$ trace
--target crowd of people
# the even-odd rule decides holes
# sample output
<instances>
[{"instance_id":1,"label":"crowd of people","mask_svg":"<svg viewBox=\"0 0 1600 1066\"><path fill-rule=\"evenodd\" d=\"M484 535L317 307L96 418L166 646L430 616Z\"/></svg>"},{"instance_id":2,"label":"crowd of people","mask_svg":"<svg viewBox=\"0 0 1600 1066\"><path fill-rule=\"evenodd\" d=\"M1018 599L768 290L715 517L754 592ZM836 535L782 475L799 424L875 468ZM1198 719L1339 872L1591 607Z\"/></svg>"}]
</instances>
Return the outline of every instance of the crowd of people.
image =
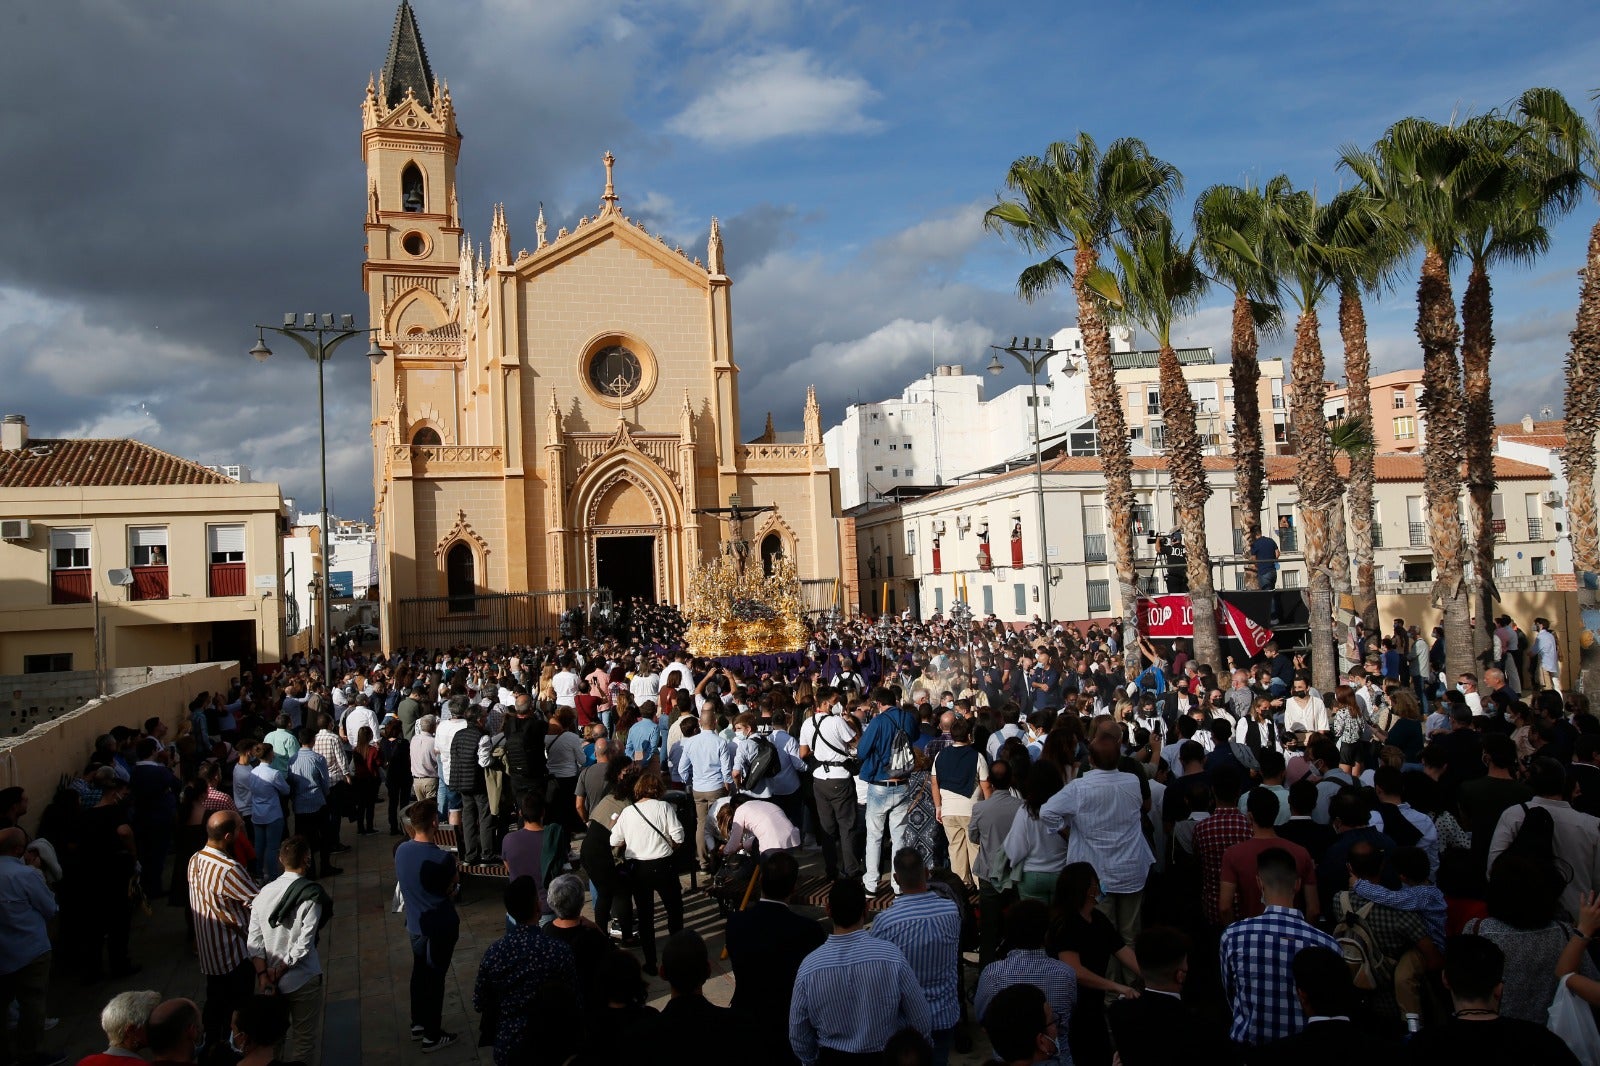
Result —
<instances>
[{"instance_id":1,"label":"crowd of people","mask_svg":"<svg viewBox=\"0 0 1600 1066\"><path fill-rule=\"evenodd\" d=\"M595 630L579 611L544 645L364 654L348 647L333 664L293 661L269 678L244 674L227 693L198 693L181 720L112 730L34 819L26 795L0 791L0 996L16 1014L0 1060L47 1064L47 997L55 952L83 983L137 973L128 926L154 900L182 909L205 987L202 1002L125 992L106 1005L107 1061L143 1051L162 1061L314 1062L323 1024L319 938L335 911L327 888L347 837L382 834L376 807L385 806L397 900L411 945L410 1035L426 1053L451 1045L443 998L459 937L462 878L504 876L506 931L479 959L472 1003L496 1063L613 1061L644 1049L667 1062L742 1058L801 1063L943 1063L983 1032L998 1061L1139 1065L1197 1052L1207 1061L1487 1061L1574 1062L1593 1045L1600 980L1589 946L1600 925L1600 726L1583 694L1560 692L1554 635L1541 618L1530 641L1506 620L1490 667L1443 685L1429 643L1409 626L1341 648L1340 685L1318 692L1304 654L1270 645L1254 662L1196 663L1184 643L1121 647L1121 627L878 619L832 623L796 654L722 662L688 656L672 609L632 604L618 623ZM735 995L726 1009L703 996L712 965L703 938L685 927L685 876L701 874L723 906ZM832 932L790 906L809 863L822 879ZM649 976L672 989L664 1010L647 1006Z\"/></svg>"}]
</instances>

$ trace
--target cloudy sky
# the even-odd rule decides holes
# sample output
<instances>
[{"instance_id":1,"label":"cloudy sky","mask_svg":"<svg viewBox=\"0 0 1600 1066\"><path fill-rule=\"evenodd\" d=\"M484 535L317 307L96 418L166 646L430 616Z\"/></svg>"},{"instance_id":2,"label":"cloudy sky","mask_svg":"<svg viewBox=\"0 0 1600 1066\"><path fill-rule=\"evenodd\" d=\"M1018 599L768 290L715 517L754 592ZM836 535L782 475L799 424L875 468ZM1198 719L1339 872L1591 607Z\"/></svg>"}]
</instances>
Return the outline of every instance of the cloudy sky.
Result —
<instances>
[{"instance_id":1,"label":"cloudy sky","mask_svg":"<svg viewBox=\"0 0 1600 1066\"><path fill-rule=\"evenodd\" d=\"M1336 190L1335 150L1368 142L1407 113L1439 119L1500 106L1526 86L1554 85L1587 109L1600 37L1600 7L1572 2L1437 2L1006 4L744 0L414 0L434 71L449 81L463 131L459 200L468 230L485 236L492 202L506 202L513 248L533 244L532 221L541 200L554 229L592 211L602 187L601 154L613 149L624 209L698 253L711 215L724 219L748 437L771 409L780 428L797 428L804 385L816 384L830 422L849 401L897 392L937 360L978 364L995 337L1048 332L1075 318L1069 293L1024 306L1012 287L1025 258L980 227L1011 160L1086 129L1102 141L1136 135L1185 173L1188 191L1287 172L1298 184ZM131 435L204 462L242 462L314 508L317 434L314 369L287 349L261 367L246 357L254 322L276 322L286 309L359 313L364 189L358 111L368 74L382 66L395 6L390 0L55 0L10 6L0 41L0 302L0 408L27 414L35 435ZM1505 421L1561 402L1561 371L1587 233L1597 210L1591 201L1560 226L1546 258L1496 274L1496 411ZM336 511L356 517L371 509L367 370L353 349L330 376L330 474ZM1416 365L1411 282L1370 312L1377 371ZM1182 342L1227 348L1225 293L1178 330Z\"/></svg>"}]
</instances>

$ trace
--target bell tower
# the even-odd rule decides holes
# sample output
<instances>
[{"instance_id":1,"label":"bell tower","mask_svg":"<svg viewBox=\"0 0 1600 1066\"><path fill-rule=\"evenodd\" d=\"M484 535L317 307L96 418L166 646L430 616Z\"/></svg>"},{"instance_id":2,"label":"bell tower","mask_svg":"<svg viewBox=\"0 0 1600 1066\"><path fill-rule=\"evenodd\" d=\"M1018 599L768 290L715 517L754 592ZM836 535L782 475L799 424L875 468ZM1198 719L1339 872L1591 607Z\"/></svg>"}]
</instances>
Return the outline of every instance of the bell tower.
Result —
<instances>
[{"instance_id":1,"label":"bell tower","mask_svg":"<svg viewBox=\"0 0 1600 1066\"><path fill-rule=\"evenodd\" d=\"M362 106L362 153L366 168L366 259L363 285L368 294L372 324L384 326L391 335L423 332L443 326L452 300L452 281L458 275L462 235L455 186L455 173L461 139L447 86L433 75L409 0L400 0L387 54L380 76L369 81ZM434 298L427 301L405 300L407 292L420 286ZM420 306L403 308L403 319L393 316L403 302Z\"/></svg>"}]
</instances>

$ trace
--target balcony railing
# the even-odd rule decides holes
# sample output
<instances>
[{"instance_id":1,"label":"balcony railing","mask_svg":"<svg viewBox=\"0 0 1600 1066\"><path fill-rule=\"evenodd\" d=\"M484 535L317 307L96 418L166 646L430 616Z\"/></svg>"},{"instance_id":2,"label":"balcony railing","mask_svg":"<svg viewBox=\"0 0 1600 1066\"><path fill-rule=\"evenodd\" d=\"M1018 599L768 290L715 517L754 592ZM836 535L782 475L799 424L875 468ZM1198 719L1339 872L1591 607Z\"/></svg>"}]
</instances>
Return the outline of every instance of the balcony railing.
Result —
<instances>
[{"instance_id":1,"label":"balcony railing","mask_svg":"<svg viewBox=\"0 0 1600 1066\"><path fill-rule=\"evenodd\" d=\"M1383 528L1381 523L1375 522L1371 526L1372 532L1372 544L1374 548L1383 548Z\"/></svg>"},{"instance_id":2,"label":"balcony railing","mask_svg":"<svg viewBox=\"0 0 1600 1066\"><path fill-rule=\"evenodd\" d=\"M246 563L215 563L209 565L208 596L216 597L245 596L247 591Z\"/></svg>"},{"instance_id":3,"label":"balcony railing","mask_svg":"<svg viewBox=\"0 0 1600 1066\"><path fill-rule=\"evenodd\" d=\"M1281 553L1291 553L1299 551L1297 531L1293 528L1278 528L1273 535L1278 541Z\"/></svg>"},{"instance_id":4,"label":"balcony railing","mask_svg":"<svg viewBox=\"0 0 1600 1066\"><path fill-rule=\"evenodd\" d=\"M92 601L92 570L87 568L80 569L60 569L51 571L51 604L68 604L87 603Z\"/></svg>"},{"instance_id":5,"label":"balcony railing","mask_svg":"<svg viewBox=\"0 0 1600 1066\"><path fill-rule=\"evenodd\" d=\"M1423 547L1429 545L1428 531L1426 523L1416 522L1409 522L1408 526L1409 530L1409 542L1411 547Z\"/></svg>"},{"instance_id":6,"label":"balcony railing","mask_svg":"<svg viewBox=\"0 0 1600 1066\"><path fill-rule=\"evenodd\" d=\"M1535 541L1543 539L1542 519L1529 517L1527 520L1528 540Z\"/></svg>"},{"instance_id":7,"label":"balcony railing","mask_svg":"<svg viewBox=\"0 0 1600 1066\"><path fill-rule=\"evenodd\" d=\"M1110 610L1110 597L1109 584L1105 582L1088 582L1087 587L1087 607L1091 613L1106 612Z\"/></svg>"},{"instance_id":8,"label":"balcony railing","mask_svg":"<svg viewBox=\"0 0 1600 1066\"><path fill-rule=\"evenodd\" d=\"M1084 540L1084 557L1087 562L1104 562L1107 558L1106 534L1086 534Z\"/></svg>"},{"instance_id":9,"label":"balcony railing","mask_svg":"<svg viewBox=\"0 0 1600 1066\"><path fill-rule=\"evenodd\" d=\"M1490 522L1491 531L1495 538L1501 540L1505 539L1507 528L1507 521L1503 518L1492 518Z\"/></svg>"},{"instance_id":10,"label":"balcony railing","mask_svg":"<svg viewBox=\"0 0 1600 1066\"><path fill-rule=\"evenodd\" d=\"M131 589L131 599L140 601L155 600L165 600L169 598L169 571L167 566L145 566L132 568L133 582Z\"/></svg>"}]
</instances>

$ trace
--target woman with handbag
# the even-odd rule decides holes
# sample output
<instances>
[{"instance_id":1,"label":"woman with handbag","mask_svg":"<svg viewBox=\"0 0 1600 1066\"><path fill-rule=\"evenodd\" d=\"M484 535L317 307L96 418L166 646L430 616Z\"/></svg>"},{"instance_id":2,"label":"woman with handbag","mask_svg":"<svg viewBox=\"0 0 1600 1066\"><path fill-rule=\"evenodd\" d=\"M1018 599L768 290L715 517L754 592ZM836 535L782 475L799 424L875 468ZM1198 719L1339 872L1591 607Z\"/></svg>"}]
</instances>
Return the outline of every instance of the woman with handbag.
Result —
<instances>
[{"instance_id":1,"label":"woman with handbag","mask_svg":"<svg viewBox=\"0 0 1600 1066\"><path fill-rule=\"evenodd\" d=\"M669 935L681 931L684 921L682 890L674 864L674 852L685 843L685 833L674 808L662 799L666 790L660 772L652 770L641 774L635 786L635 803L620 814L612 827L610 839L612 847L622 849L621 873L630 886L644 959L644 972L652 976L658 974L654 927L654 902L658 894L665 908Z\"/></svg>"}]
</instances>

